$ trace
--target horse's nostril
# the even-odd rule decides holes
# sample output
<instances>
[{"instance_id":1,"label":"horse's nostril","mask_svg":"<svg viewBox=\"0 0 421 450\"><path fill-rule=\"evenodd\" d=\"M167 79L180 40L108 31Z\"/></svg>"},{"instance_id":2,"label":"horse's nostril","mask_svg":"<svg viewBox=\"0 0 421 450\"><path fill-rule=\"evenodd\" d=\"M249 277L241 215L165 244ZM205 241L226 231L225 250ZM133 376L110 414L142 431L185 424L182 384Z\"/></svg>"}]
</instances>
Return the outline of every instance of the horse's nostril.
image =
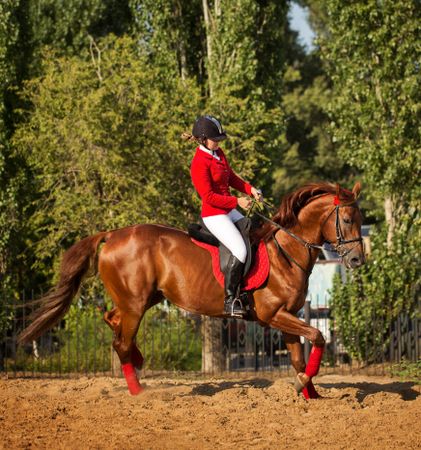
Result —
<instances>
[{"instance_id":1,"label":"horse's nostril","mask_svg":"<svg viewBox=\"0 0 421 450\"><path fill-rule=\"evenodd\" d=\"M353 268L358 267L362 264L361 259L358 257L352 257L350 263L351 261L351 265Z\"/></svg>"}]
</instances>

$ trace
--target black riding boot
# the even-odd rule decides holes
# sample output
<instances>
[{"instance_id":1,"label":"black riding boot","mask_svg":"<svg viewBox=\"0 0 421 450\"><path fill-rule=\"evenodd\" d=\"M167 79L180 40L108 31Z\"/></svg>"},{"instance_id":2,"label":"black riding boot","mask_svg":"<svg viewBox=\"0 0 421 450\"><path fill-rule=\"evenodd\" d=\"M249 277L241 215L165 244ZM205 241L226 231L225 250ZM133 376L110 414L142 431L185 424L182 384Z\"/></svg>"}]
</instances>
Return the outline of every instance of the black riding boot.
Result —
<instances>
[{"instance_id":1,"label":"black riding boot","mask_svg":"<svg viewBox=\"0 0 421 450\"><path fill-rule=\"evenodd\" d=\"M240 300L239 299L240 284L242 279L244 264L238 260L235 256L231 255L229 260L227 269L225 275L225 279L224 284L225 290L224 313L234 317L242 317L246 313Z\"/></svg>"}]
</instances>

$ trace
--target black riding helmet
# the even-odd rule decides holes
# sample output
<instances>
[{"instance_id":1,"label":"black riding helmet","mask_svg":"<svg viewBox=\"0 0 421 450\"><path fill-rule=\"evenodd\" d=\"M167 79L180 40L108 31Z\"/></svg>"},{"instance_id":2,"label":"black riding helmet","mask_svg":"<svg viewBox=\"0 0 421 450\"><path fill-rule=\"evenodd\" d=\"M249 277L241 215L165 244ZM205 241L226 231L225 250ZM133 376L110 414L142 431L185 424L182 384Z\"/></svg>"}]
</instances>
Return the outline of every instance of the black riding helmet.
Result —
<instances>
[{"instance_id":1,"label":"black riding helmet","mask_svg":"<svg viewBox=\"0 0 421 450\"><path fill-rule=\"evenodd\" d=\"M227 138L227 134L225 132L222 128L220 121L214 117L210 115L204 115L197 118L192 131L192 135L197 138L203 141L207 139L210 139L214 141L221 141Z\"/></svg>"}]
</instances>

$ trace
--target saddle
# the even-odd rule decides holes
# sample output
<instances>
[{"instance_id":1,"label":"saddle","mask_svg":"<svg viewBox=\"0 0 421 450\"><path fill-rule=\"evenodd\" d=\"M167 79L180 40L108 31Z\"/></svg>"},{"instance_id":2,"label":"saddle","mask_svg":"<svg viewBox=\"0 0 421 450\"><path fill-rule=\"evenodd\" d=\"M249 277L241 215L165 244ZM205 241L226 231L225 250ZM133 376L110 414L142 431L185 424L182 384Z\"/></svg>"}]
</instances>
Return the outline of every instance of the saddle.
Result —
<instances>
[{"instance_id":1,"label":"saddle","mask_svg":"<svg viewBox=\"0 0 421 450\"><path fill-rule=\"evenodd\" d=\"M225 275L229 259L232 254L230 250L226 247L209 231L201 218L200 218L198 223L188 225L188 232L189 236L196 240L219 248L219 263L221 272ZM255 245L251 245L249 234L252 226L251 218L245 217L234 223L239 231L245 243L247 251L247 257L244 265L243 278L246 276L250 269L257 248Z\"/></svg>"},{"instance_id":2,"label":"saddle","mask_svg":"<svg viewBox=\"0 0 421 450\"><path fill-rule=\"evenodd\" d=\"M256 244L251 244L250 237L250 231L261 225L260 219L253 215L251 218L245 218L235 223L243 238L247 249L247 257L244 268L243 279L241 288L240 299L247 312L243 319L248 320L255 320L253 292L265 283L269 274L270 263L265 243L262 241ZM231 253L206 227L201 219L199 223L191 224L188 227L188 233L194 243L210 252L212 260L213 273L219 284L223 287L227 264Z\"/></svg>"}]
</instances>

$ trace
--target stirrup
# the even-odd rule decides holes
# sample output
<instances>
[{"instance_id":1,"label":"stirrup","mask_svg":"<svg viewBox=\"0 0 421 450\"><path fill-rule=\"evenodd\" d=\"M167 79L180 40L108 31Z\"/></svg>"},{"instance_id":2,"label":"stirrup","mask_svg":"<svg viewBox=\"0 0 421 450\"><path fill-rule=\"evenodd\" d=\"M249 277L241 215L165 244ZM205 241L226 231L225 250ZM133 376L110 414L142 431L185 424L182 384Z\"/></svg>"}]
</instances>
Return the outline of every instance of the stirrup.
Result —
<instances>
[{"instance_id":1,"label":"stirrup","mask_svg":"<svg viewBox=\"0 0 421 450\"><path fill-rule=\"evenodd\" d=\"M240 298L239 299L238 297L231 300L225 300L224 303L224 313L230 315L230 317L239 318L243 318L243 317L246 313L242 302ZM230 302L230 304L227 303Z\"/></svg>"}]
</instances>

